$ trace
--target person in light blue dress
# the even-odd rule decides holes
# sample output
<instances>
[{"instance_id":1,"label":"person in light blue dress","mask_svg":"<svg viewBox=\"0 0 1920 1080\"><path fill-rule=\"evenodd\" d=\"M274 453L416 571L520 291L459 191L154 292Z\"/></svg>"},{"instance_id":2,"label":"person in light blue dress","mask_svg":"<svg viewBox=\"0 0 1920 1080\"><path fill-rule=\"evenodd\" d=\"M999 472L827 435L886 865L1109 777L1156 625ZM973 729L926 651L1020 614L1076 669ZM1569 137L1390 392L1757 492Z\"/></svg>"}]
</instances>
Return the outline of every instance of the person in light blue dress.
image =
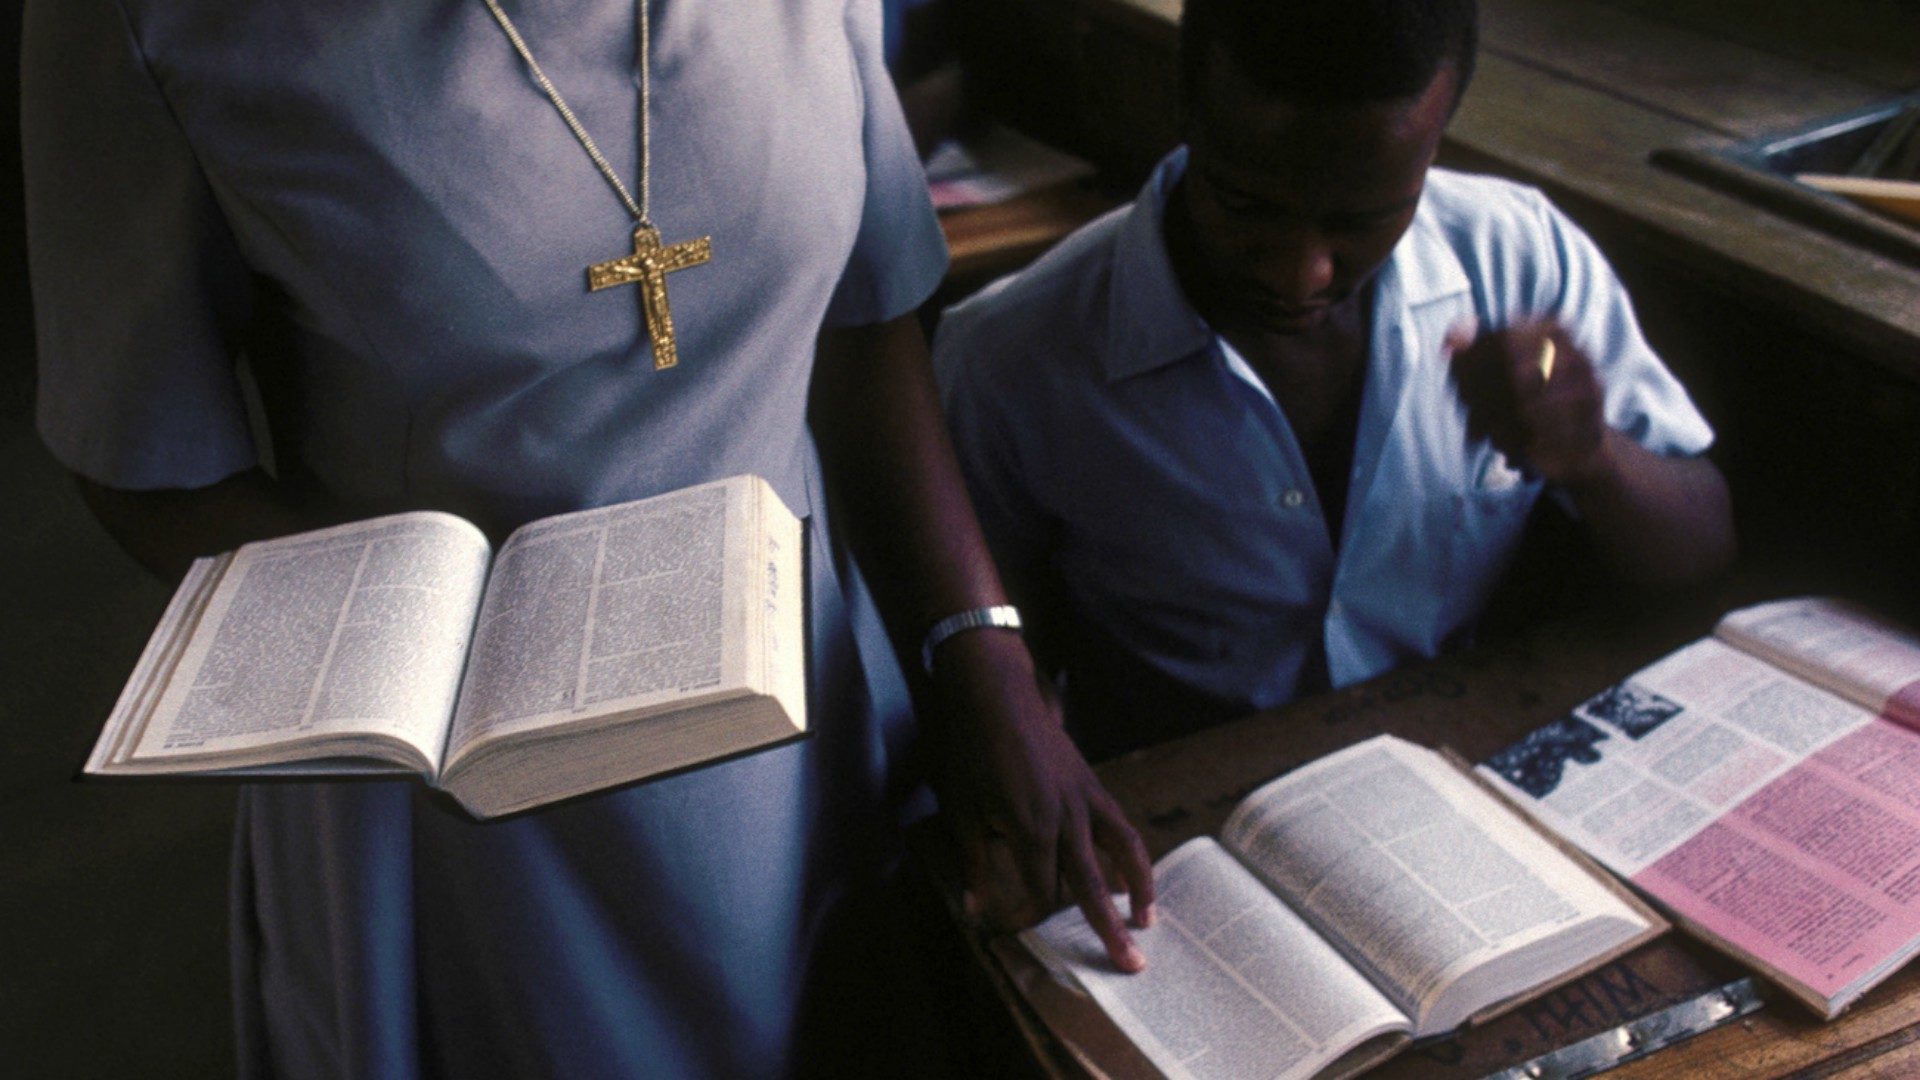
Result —
<instances>
[{"instance_id":1,"label":"person in light blue dress","mask_svg":"<svg viewBox=\"0 0 1920 1080\"><path fill-rule=\"evenodd\" d=\"M1352 684L1466 641L1543 494L1573 509L1602 560L1625 581L1667 587L1711 578L1730 558L1733 536L1724 482L1704 457L1713 432L1641 334L1625 292L1593 242L1534 189L1430 167L1444 126L1473 69L1474 7L1462 0L1191 0L1182 37L1188 143L1162 159L1136 200L1082 229L1032 266L948 311L935 338L935 363L963 467L1001 570L1064 673L1068 724L1095 759L1286 702L1314 689Z\"/></svg>"},{"instance_id":2,"label":"person in light blue dress","mask_svg":"<svg viewBox=\"0 0 1920 1080\"><path fill-rule=\"evenodd\" d=\"M710 235L712 259L668 278L679 366L656 371L636 290L586 291L585 268L630 252L633 222L480 0L31 0L23 55L24 137L43 436L122 544L163 573L242 541L395 508L446 507L496 531L554 512L637 498L733 474L760 473L810 526L812 738L803 743L482 827L406 783L307 784L245 788L236 833L233 952L242 1073L281 1076L768 1076L790 1071L864 1072L922 1033L886 1010L914 998L910 956L896 946L876 895L908 818L921 811L904 683L874 600L850 561L848 538L877 531L830 525L826 487L850 476L847 515L899 527L870 574L903 640L952 611L1004 601L953 471L911 313L943 275L945 251L881 61L879 3L650 2L650 75L637 64L638 8L629 0L502 5L616 173L637 188L643 99L651 137L649 214L668 244ZM1045 718L1032 678L981 681L1025 657L1018 638L971 632L942 647L943 683L991 725Z\"/></svg>"}]
</instances>

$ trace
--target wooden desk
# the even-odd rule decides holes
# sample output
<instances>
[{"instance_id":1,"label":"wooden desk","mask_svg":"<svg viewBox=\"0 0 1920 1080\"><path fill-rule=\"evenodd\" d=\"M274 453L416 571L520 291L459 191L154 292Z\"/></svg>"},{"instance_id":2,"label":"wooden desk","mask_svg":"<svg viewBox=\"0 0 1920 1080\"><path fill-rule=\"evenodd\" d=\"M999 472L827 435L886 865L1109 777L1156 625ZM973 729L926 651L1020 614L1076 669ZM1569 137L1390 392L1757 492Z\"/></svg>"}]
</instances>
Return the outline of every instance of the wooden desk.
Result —
<instances>
[{"instance_id":1,"label":"wooden desk","mask_svg":"<svg viewBox=\"0 0 1920 1080\"><path fill-rule=\"evenodd\" d=\"M996 277L1021 267L1092 218L1117 205L1121 201L1101 193L1092 183L1070 182L1037 190L1003 202L955 209L941 213L940 220L950 251L950 277L973 279Z\"/></svg>"},{"instance_id":2,"label":"wooden desk","mask_svg":"<svg viewBox=\"0 0 1920 1080\"><path fill-rule=\"evenodd\" d=\"M1018 270L1084 224L1124 201L1105 192L1095 180L1053 185L998 203L942 211L939 219L950 250L950 263L945 279L928 306L936 312L960 300L999 277Z\"/></svg>"},{"instance_id":3,"label":"wooden desk","mask_svg":"<svg viewBox=\"0 0 1920 1080\"><path fill-rule=\"evenodd\" d=\"M1711 616L1691 615L1668 618L1656 624L1594 618L1548 626L1506 643L1401 672L1115 759L1098 768L1102 780L1131 816L1155 858L1194 836L1217 832L1236 802L1265 780L1297 765L1381 731L1433 745L1447 745L1476 761L1711 627ZM1765 1010L1609 1073L1624 1080L1639 1078L1920 1077L1920 966L1898 973L1838 1020L1824 1024L1787 997L1768 988ZM1656 1008L1661 981L1734 974L1733 964L1687 939L1671 934L1619 962L1455 1042L1408 1052L1369 1075L1379 1079L1463 1080L1530 1059L1600 1028L1610 1027ZM1078 1073L983 950L976 953L1035 1057L1039 1074L1060 1077Z\"/></svg>"}]
</instances>

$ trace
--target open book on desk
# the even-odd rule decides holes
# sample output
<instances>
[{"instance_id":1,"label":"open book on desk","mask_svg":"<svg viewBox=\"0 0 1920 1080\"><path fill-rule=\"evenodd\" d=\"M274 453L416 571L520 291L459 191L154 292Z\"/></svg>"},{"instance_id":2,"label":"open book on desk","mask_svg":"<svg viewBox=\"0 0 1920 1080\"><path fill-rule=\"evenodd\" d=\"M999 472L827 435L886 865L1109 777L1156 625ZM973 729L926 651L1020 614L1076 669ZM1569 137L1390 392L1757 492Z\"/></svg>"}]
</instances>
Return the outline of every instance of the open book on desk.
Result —
<instances>
[{"instance_id":1,"label":"open book on desk","mask_svg":"<svg viewBox=\"0 0 1920 1080\"><path fill-rule=\"evenodd\" d=\"M1920 638L1847 604L1825 599L1796 599L1758 605L1727 614L1710 637L1682 648L1489 759L1479 769L1540 822L1632 882L1671 911L1683 926L1762 972L1829 1019L1920 952Z\"/></svg>"},{"instance_id":2,"label":"open book on desk","mask_svg":"<svg viewBox=\"0 0 1920 1080\"><path fill-rule=\"evenodd\" d=\"M518 529L494 552L477 527L439 512L404 513L253 544L195 563L163 616L84 768L93 776L331 777L417 773L479 817L490 817L731 755L801 735L806 730L802 526L763 479L743 475L638 501L542 519Z\"/></svg>"},{"instance_id":3,"label":"open book on desk","mask_svg":"<svg viewBox=\"0 0 1920 1080\"><path fill-rule=\"evenodd\" d=\"M1070 1019L1071 999L1050 1010L1046 992L1028 994L1036 1009L1096 1073L1181 1078L1295 1078L1346 1076L1387 1058L1409 1042L1486 1019L1606 962L1660 933L1665 922L1600 871L1559 848L1444 754L1381 735L1295 770L1253 792L1232 813L1219 839L1197 838L1156 864L1156 924L1134 932L1149 967L1137 976L1118 973L1078 910L1063 911L1021 937L1057 978L1095 1001L1117 1034Z\"/></svg>"}]
</instances>

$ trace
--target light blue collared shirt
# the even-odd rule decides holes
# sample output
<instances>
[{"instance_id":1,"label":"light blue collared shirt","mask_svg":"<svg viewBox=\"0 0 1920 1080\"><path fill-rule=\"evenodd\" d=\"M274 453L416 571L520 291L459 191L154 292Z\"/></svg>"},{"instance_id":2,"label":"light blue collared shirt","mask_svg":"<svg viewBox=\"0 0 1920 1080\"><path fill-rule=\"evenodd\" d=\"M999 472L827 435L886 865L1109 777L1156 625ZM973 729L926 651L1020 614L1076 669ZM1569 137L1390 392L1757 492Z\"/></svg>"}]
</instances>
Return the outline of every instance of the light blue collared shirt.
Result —
<instances>
[{"instance_id":1,"label":"light blue collared shirt","mask_svg":"<svg viewBox=\"0 0 1920 1080\"><path fill-rule=\"evenodd\" d=\"M1608 423L1658 454L1695 455L1711 445L1712 430L1642 337L1623 289L1592 242L1535 190L1495 179L1432 169L1413 223L1375 278L1371 345L1340 545L1336 551L1298 439L1265 386L1186 301L1164 248L1164 201L1186 165L1184 149L1163 159L1137 201L1089 224L1029 268L948 311L935 342L935 367L972 494L996 556L1016 587L1047 596L1071 623L1064 636L1069 708L1077 736L1094 753L1288 701L1299 691L1318 644L1334 686L1358 682L1411 659L1430 657L1466 635L1513 553L1542 485L1514 469L1485 440L1468 440L1465 409L1449 381L1445 334L1468 319L1493 329L1526 317L1555 317L1597 366Z\"/></svg>"}]
</instances>

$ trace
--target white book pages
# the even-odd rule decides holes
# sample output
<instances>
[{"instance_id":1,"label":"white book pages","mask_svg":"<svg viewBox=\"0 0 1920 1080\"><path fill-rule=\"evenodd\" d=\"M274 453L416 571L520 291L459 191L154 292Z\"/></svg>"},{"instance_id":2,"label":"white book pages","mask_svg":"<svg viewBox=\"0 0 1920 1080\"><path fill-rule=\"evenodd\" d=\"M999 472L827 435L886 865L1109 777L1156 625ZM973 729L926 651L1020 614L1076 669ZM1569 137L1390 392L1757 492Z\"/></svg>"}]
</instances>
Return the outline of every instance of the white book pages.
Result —
<instances>
[{"instance_id":1,"label":"white book pages","mask_svg":"<svg viewBox=\"0 0 1920 1080\"><path fill-rule=\"evenodd\" d=\"M1112 966L1101 943L1077 910L1063 911L1026 934L1028 941L1056 970L1086 989L1161 1071L1175 1080L1275 1079L1312 1077L1351 1047L1379 1035L1407 1029L1409 1021L1294 912L1276 898L1217 843L1203 838L1182 846L1157 864L1156 925L1132 934L1149 961L1145 972L1125 975Z\"/></svg>"},{"instance_id":2,"label":"white book pages","mask_svg":"<svg viewBox=\"0 0 1920 1080\"><path fill-rule=\"evenodd\" d=\"M1595 918L1617 920L1621 942L1647 923L1615 895L1434 752L1388 737L1379 737L1295 770L1246 798L1222 831L1222 840L1417 1021L1416 1035L1449 1030L1486 1006L1550 977L1581 958L1563 955L1556 942ZM1463 980L1488 967L1523 981L1511 986L1478 986L1484 1001L1448 992ZM1542 961L1536 971L1517 971L1501 959L1531 951Z\"/></svg>"},{"instance_id":3,"label":"white book pages","mask_svg":"<svg viewBox=\"0 0 1920 1080\"><path fill-rule=\"evenodd\" d=\"M758 600L736 580L753 567L758 508L749 495L754 479L743 477L679 491L644 501L542 519L516 532L500 549L475 632L473 651L446 754L447 769L487 741L573 721L632 712L748 684L749 627L759 624Z\"/></svg>"},{"instance_id":4,"label":"white book pages","mask_svg":"<svg viewBox=\"0 0 1920 1080\"><path fill-rule=\"evenodd\" d=\"M1725 615L1715 632L1720 638L1872 711L1909 727L1920 728L1920 636L1847 602L1825 598L1804 598L1754 605Z\"/></svg>"},{"instance_id":5,"label":"white book pages","mask_svg":"<svg viewBox=\"0 0 1920 1080\"><path fill-rule=\"evenodd\" d=\"M486 571L486 540L472 525L446 514L414 512L244 546L235 553L134 752L148 761L197 759L346 736L373 735L399 739L433 761L443 740Z\"/></svg>"}]
</instances>

